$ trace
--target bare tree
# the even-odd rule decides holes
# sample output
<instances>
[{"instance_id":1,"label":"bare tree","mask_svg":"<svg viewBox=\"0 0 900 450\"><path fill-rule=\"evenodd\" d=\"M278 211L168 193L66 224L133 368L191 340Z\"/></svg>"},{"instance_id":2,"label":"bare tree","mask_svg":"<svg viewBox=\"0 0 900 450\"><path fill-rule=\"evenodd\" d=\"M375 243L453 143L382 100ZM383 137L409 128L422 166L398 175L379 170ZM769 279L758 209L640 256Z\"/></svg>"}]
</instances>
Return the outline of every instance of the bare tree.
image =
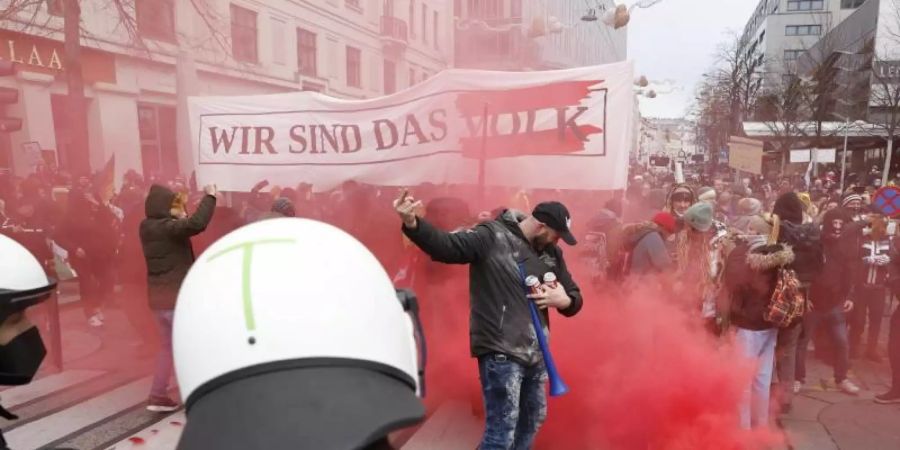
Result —
<instances>
[{"instance_id":1,"label":"bare tree","mask_svg":"<svg viewBox=\"0 0 900 450\"><path fill-rule=\"evenodd\" d=\"M872 54L869 121L873 124L872 129L885 138L887 146L886 160L884 166L882 176L882 184L886 185L888 181L894 149L894 138L900 128L900 76L895 72L899 69L896 65L896 57L900 48L900 0L882 0L890 3L888 16L878 18L887 22L882 29L886 38L879 49L875 48L874 36L862 55Z\"/></svg>"}]
</instances>

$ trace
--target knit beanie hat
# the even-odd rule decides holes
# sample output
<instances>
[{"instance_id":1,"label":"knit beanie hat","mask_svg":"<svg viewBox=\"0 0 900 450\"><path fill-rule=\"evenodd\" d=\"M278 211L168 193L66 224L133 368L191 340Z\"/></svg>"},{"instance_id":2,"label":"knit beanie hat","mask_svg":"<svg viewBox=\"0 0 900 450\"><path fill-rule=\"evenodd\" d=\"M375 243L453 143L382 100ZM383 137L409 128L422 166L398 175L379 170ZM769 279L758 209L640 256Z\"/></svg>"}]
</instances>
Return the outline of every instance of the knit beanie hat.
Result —
<instances>
[{"instance_id":1,"label":"knit beanie hat","mask_svg":"<svg viewBox=\"0 0 900 450\"><path fill-rule=\"evenodd\" d=\"M657 212L653 217L652 221L662 229L671 235L677 231L677 221L675 217L671 214L667 212Z\"/></svg>"},{"instance_id":2,"label":"knit beanie hat","mask_svg":"<svg viewBox=\"0 0 900 450\"><path fill-rule=\"evenodd\" d=\"M713 187L703 187L698 190L698 200L708 202L716 200L717 194Z\"/></svg>"},{"instance_id":3,"label":"knit beanie hat","mask_svg":"<svg viewBox=\"0 0 900 450\"><path fill-rule=\"evenodd\" d=\"M699 232L706 232L713 226L713 206L704 202L698 202L689 208L685 213L683 217L684 223Z\"/></svg>"},{"instance_id":4,"label":"knit beanie hat","mask_svg":"<svg viewBox=\"0 0 900 450\"><path fill-rule=\"evenodd\" d=\"M862 202L862 198L859 194L853 193L849 193L844 196L841 203L841 206L847 206L850 202L854 201L858 201Z\"/></svg>"}]
</instances>

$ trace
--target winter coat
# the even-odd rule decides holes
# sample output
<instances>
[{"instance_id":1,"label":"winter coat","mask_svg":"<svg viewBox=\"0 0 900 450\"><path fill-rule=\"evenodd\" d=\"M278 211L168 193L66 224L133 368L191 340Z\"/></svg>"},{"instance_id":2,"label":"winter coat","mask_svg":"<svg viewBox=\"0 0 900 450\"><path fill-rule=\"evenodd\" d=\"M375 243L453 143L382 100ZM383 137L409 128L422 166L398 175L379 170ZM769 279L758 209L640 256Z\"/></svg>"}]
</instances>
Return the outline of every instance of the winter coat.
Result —
<instances>
[{"instance_id":1,"label":"winter coat","mask_svg":"<svg viewBox=\"0 0 900 450\"><path fill-rule=\"evenodd\" d=\"M510 211L506 211L496 220L482 223L469 230L453 233L440 231L421 217L415 229L402 228L405 235L435 261L454 264L469 264L470 316L470 349L473 357L494 353L502 353L527 366L539 363L542 357L537 344L520 266L524 268L525 275L543 276L546 272L553 272L572 300L570 307L559 311L563 316L573 316L581 309L582 301L580 290L569 273L560 248L553 244L539 252L534 250L520 230L517 217ZM545 325L549 320L545 310L542 314Z\"/></svg>"},{"instance_id":2,"label":"winter coat","mask_svg":"<svg viewBox=\"0 0 900 450\"><path fill-rule=\"evenodd\" d=\"M864 237L859 241L858 251L854 274L854 287L883 287L887 285L889 272L891 241L889 237L884 238L876 241L868 237Z\"/></svg>"},{"instance_id":3,"label":"winter coat","mask_svg":"<svg viewBox=\"0 0 900 450\"><path fill-rule=\"evenodd\" d=\"M776 285L778 269L786 266L793 262L794 256L792 249L788 246L779 244L762 246L751 250L751 246L743 241L732 251L727 260L724 277L725 285L731 298L730 320L733 325L748 330L762 330L774 328L774 324L765 320L763 316L768 307Z\"/></svg>"},{"instance_id":4,"label":"winter coat","mask_svg":"<svg viewBox=\"0 0 900 450\"><path fill-rule=\"evenodd\" d=\"M858 255L858 245L862 230L866 224L852 221L852 217L846 210L838 209L827 212L823 218L822 243L824 258L824 264L821 272L811 285L810 299L813 304L814 308L824 311L842 303L848 298L853 283L853 271ZM835 237L831 231L831 222L835 219L844 220L843 231L839 236Z\"/></svg>"},{"instance_id":5,"label":"winter coat","mask_svg":"<svg viewBox=\"0 0 900 450\"><path fill-rule=\"evenodd\" d=\"M666 271L674 266L663 238L657 226L652 223L643 223L626 226L623 232L623 247L622 251L626 270L632 275L642 275L655 274Z\"/></svg>"},{"instance_id":6,"label":"winter coat","mask_svg":"<svg viewBox=\"0 0 900 450\"><path fill-rule=\"evenodd\" d=\"M195 259L190 237L203 232L210 222L216 203L216 197L207 195L203 198L194 214L184 219L177 219L171 216L170 210L175 193L165 187L153 185L145 202L146 219L141 222L139 231L141 243L147 267L148 285L148 296L150 308L156 310L174 310L178 292L182 282Z\"/></svg>"}]
</instances>

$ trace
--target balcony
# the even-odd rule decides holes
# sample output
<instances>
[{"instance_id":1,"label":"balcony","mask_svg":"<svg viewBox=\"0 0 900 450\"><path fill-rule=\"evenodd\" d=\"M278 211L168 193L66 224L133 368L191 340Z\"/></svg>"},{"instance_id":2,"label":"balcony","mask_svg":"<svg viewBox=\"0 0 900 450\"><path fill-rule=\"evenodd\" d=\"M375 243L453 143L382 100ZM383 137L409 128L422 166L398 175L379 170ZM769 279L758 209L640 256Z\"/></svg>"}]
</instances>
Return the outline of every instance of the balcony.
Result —
<instances>
[{"instance_id":1,"label":"balcony","mask_svg":"<svg viewBox=\"0 0 900 450\"><path fill-rule=\"evenodd\" d=\"M382 16L381 20L380 35L385 47L391 47L397 50L401 50L405 49L408 43L408 30L407 23L403 20L390 16Z\"/></svg>"}]
</instances>

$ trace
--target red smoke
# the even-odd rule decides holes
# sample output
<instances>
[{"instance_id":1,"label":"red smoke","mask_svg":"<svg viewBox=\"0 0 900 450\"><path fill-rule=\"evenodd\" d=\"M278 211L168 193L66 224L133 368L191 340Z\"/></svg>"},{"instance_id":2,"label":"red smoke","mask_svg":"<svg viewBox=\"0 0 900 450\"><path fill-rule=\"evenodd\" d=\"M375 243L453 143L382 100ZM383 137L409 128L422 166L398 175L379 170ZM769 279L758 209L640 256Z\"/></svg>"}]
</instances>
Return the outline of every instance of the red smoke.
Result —
<instances>
[{"instance_id":1,"label":"red smoke","mask_svg":"<svg viewBox=\"0 0 900 450\"><path fill-rule=\"evenodd\" d=\"M538 436L536 449L571 450L602 449L719 450L763 448L782 442L781 434L774 430L742 431L738 425L738 407L744 387L750 384L753 363L738 356L730 342L713 338L704 329L692 309L681 299L671 298L665 291L642 284L628 293L593 292L577 257L577 249L563 247L567 263L584 291L585 301L582 311L572 319L553 314L551 346L559 371L571 390L566 396L549 398L548 419ZM416 282L428 339L427 404L432 411L449 399L471 404L473 412L483 417L477 363L468 354L468 277L465 269L449 267ZM572 213L582 224L591 215L586 211ZM424 270L429 263L420 263L419 274Z\"/></svg>"}]
</instances>

